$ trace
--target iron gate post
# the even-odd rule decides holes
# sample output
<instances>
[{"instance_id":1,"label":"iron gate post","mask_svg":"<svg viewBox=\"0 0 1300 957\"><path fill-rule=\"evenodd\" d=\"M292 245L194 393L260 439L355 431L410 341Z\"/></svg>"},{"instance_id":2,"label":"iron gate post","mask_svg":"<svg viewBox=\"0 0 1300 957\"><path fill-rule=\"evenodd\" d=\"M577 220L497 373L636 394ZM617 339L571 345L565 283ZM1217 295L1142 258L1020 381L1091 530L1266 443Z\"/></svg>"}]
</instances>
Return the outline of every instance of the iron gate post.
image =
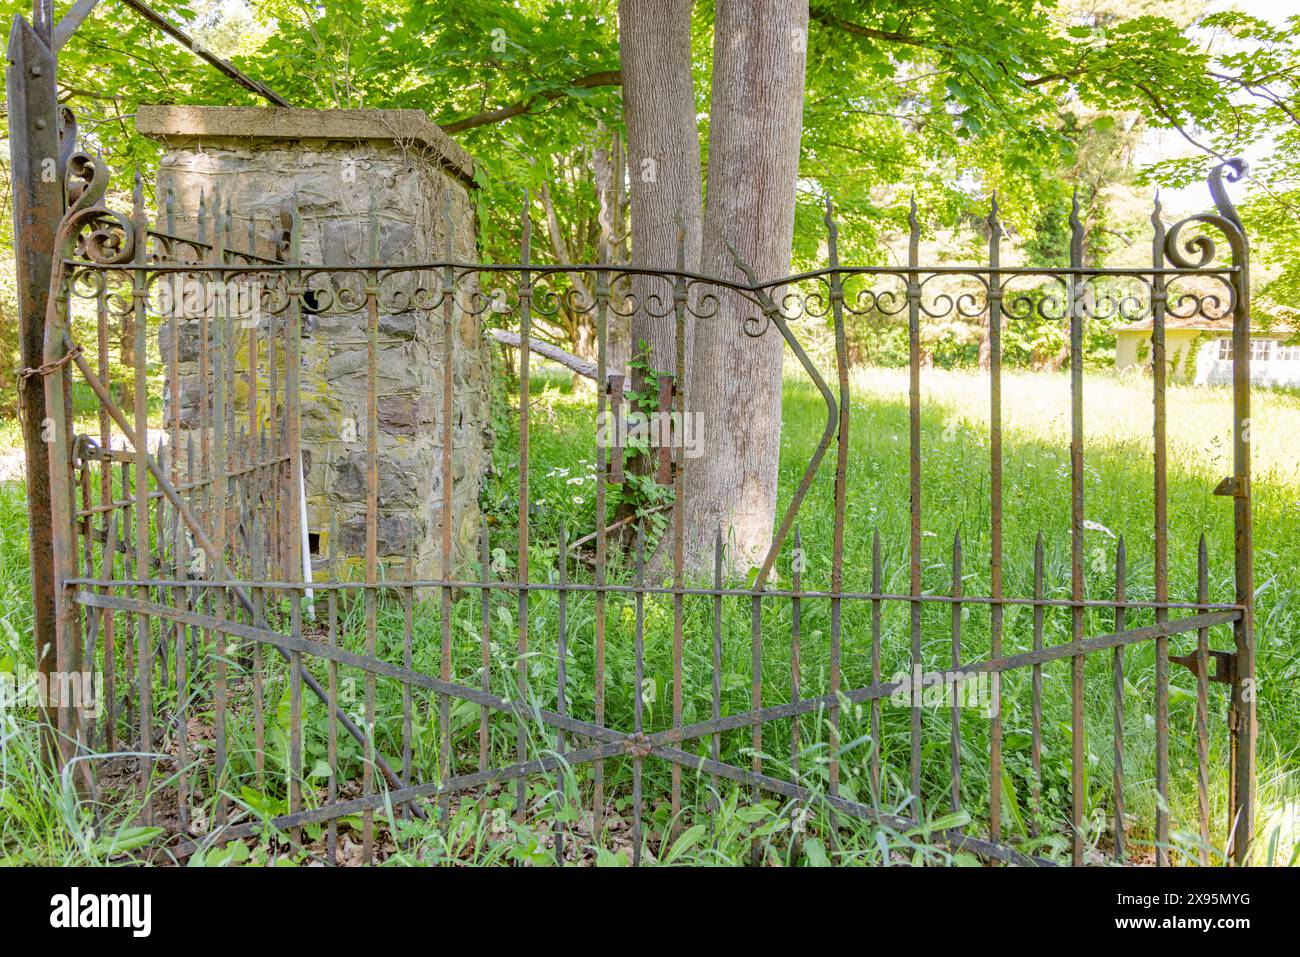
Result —
<instances>
[{"instance_id":1,"label":"iron gate post","mask_svg":"<svg viewBox=\"0 0 1300 957\"><path fill-rule=\"evenodd\" d=\"M44 330L55 233L63 212L63 172L61 168L56 89L56 59L53 47L52 4L47 0L35 0L33 25L17 14L14 18L8 44L6 71L14 219L14 246L20 334L20 363L26 371L42 366ZM29 555L32 573L34 658L45 691L41 706L45 727L44 744L47 758L58 761L54 738L56 718L47 694L55 668L55 588L48 450L42 435L47 412L40 376L24 374L19 381L19 407L25 451L29 529Z\"/></svg>"},{"instance_id":2,"label":"iron gate post","mask_svg":"<svg viewBox=\"0 0 1300 957\"><path fill-rule=\"evenodd\" d=\"M1239 230L1240 245L1234 252L1236 302L1233 310L1234 476L1233 490L1235 599L1243 610L1233 629L1237 657L1231 692L1230 732L1232 737L1233 784L1230 844L1235 864L1249 864L1254 825L1256 713L1253 557L1251 494L1250 430L1251 422L1249 246L1245 231L1231 204L1220 202L1220 195L1215 195L1216 204ZM1243 163L1228 174L1234 180L1245 175Z\"/></svg>"}]
</instances>

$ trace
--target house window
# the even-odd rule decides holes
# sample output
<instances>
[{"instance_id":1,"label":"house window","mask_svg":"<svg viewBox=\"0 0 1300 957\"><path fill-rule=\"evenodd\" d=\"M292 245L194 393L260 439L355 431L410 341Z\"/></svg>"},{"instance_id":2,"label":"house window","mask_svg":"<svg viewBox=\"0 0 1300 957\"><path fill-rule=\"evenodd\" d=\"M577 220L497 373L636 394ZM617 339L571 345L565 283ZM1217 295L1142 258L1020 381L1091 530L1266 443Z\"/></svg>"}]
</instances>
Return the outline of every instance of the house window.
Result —
<instances>
[{"instance_id":1,"label":"house window","mask_svg":"<svg viewBox=\"0 0 1300 957\"><path fill-rule=\"evenodd\" d=\"M1274 340L1256 338L1251 340L1249 356L1252 361L1266 361L1272 358ZM1233 346L1231 338L1226 337L1219 340L1218 359L1222 361L1231 361L1233 357ZM1295 357L1300 358L1300 348L1289 347L1296 350Z\"/></svg>"},{"instance_id":2,"label":"house window","mask_svg":"<svg viewBox=\"0 0 1300 957\"><path fill-rule=\"evenodd\" d=\"M1281 361L1300 361L1300 344L1294 345L1284 345L1278 344L1276 358Z\"/></svg>"}]
</instances>

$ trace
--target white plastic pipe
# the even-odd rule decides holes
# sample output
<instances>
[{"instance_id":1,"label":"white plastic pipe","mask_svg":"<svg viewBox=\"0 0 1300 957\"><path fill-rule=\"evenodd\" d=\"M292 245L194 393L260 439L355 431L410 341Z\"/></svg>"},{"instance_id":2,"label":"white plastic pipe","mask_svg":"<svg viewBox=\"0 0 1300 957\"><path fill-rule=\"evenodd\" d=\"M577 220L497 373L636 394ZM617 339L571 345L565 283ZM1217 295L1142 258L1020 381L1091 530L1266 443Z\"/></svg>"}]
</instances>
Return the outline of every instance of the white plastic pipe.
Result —
<instances>
[{"instance_id":1,"label":"white plastic pipe","mask_svg":"<svg viewBox=\"0 0 1300 957\"><path fill-rule=\"evenodd\" d=\"M307 512L305 498L305 483L302 465L301 456L299 456L297 467L297 477L300 507L299 511L303 581L310 584L312 579L311 557L309 547L309 534L307 522ZM314 620L313 590L307 587L304 592L306 600L306 614Z\"/></svg>"}]
</instances>

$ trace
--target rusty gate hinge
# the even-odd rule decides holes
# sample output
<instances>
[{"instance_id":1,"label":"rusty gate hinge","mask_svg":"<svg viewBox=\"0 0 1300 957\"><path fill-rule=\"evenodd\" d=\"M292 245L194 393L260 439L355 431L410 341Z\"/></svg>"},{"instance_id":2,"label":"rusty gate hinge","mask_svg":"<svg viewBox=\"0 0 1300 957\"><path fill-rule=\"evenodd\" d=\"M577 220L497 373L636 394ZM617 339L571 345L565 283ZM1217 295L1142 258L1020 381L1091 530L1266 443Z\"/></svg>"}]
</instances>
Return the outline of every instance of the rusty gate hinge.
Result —
<instances>
[{"instance_id":1,"label":"rusty gate hinge","mask_svg":"<svg viewBox=\"0 0 1300 957\"><path fill-rule=\"evenodd\" d=\"M1223 479L1216 487L1213 492L1214 495L1232 497L1245 497L1240 484L1235 477L1230 476Z\"/></svg>"},{"instance_id":2,"label":"rusty gate hinge","mask_svg":"<svg viewBox=\"0 0 1300 957\"><path fill-rule=\"evenodd\" d=\"M1235 652L1217 651L1212 650L1208 652L1207 661L1214 661L1215 665L1211 674L1206 677L1211 682L1230 684L1234 683L1236 671L1236 656ZM1200 677L1200 668L1197 654L1193 653L1185 656L1169 656L1169 660L1184 666L1195 676Z\"/></svg>"}]
</instances>

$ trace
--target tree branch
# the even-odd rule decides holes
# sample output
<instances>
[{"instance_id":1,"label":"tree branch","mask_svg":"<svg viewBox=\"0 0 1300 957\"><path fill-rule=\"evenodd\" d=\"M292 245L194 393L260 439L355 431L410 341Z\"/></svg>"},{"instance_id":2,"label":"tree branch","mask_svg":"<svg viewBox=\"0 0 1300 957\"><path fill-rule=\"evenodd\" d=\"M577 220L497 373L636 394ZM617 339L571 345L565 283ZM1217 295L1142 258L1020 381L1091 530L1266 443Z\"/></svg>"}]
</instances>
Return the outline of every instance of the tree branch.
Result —
<instances>
[{"instance_id":1,"label":"tree branch","mask_svg":"<svg viewBox=\"0 0 1300 957\"><path fill-rule=\"evenodd\" d=\"M581 359L557 347L530 337L529 345L530 351L558 363L576 374L595 381L597 377L597 365ZM490 329L490 334L499 342L517 348L521 345L521 334L499 329Z\"/></svg>"},{"instance_id":2,"label":"tree branch","mask_svg":"<svg viewBox=\"0 0 1300 957\"><path fill-rule=\"evenodd\" d=\"M887 31L843 20L824 10L811 10L810 18L829 27L835 28L856 36L879 41L896 43L924 48L931 48L933 44L930 40L894 31Z\"/></svg>"},{"instance_id":3,"label":"tree branch","mask_svg":"<svg viewBox=\"0 0 1300 957\"><path fill-rule=\"evenodd\" d=\"M439 125L444 132L451 134L478 127L498 123L529 112L537 105L543 102L559 99L566 95L565 89L558 88L543 91L509 105L485 112L460 120ZM572 79L566 87L591 88L606 86L621 86L622 82L621 70L607 70Z\"/></svg>"}]
</instances>

